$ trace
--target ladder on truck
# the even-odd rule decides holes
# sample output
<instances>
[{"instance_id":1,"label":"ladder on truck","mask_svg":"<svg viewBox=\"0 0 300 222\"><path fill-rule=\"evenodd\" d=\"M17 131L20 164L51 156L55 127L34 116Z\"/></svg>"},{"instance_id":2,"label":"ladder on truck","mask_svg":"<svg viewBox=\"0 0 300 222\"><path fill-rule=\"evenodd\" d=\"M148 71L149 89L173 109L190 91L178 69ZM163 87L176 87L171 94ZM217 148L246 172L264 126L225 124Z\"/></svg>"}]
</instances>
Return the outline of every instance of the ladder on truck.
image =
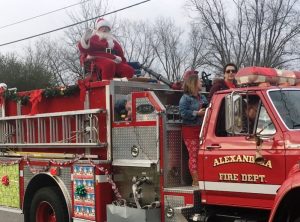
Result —
<instances>
[{"instance_id":1,"label":"ladder on truck","mask_svg":"<svg viewBox=\"0 0 300 222\"><path fill-rule=\"evenodd\" d=\"M34 148L49 147L49 146L57 148L61 147L66 148L77 148L81 147L88 148L105 147L107 144L99 140L99 114L107 112L102 109L89 109L87 110L72 111L37 114L33 116L27 115L4 117L0 118L0 148Z\"/></svg>"}]
</instances>

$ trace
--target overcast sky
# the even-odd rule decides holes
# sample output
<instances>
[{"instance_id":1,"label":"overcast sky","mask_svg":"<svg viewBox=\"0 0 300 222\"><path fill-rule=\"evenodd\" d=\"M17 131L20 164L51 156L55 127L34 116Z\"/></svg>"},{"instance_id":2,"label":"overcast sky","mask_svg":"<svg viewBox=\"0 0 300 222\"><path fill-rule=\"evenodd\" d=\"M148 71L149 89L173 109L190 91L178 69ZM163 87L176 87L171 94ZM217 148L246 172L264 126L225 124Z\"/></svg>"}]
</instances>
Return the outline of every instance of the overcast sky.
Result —
<instances>
[{"instance_id":1,"label":"overcast sky","mask_svg":"<svg viewBox=\"0 0 300 222\"><path fill-rule=\"evenodd\" d=\"M80 1L78 0L9 0L7 1L1 0L0 7L0 44L1 44L16 40L41 33L68 25L72 23L67 16L67 12L78 9L81 6L77 6L51 14L29 21L8 27L2 28L3 26L45 13L77 3ZM126 18L134 20L145 19L152 20L159 16L164 16L174 18L178 25L184 28L186 27L188 19L183 8L185 0L152 0L143 4L118 13L117 18ZM36 39L28 40L22 42L0 47L0 53L15 52L19 52L24 45L27 45ZM141 0L109 0L110 9L114 10L140 2ZM50 36L64 33L61 31Z\"/></svg>"}]
</instances>

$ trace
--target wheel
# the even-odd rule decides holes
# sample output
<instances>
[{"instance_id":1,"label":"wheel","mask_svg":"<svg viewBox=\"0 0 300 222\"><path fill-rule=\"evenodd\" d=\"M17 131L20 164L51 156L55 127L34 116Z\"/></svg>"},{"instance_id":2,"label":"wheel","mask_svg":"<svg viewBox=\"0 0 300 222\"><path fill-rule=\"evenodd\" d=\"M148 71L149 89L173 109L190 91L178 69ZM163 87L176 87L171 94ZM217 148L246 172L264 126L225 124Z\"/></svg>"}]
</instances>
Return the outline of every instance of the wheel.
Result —
<instances>
[{"instance_id":1,"label":"wheel","mask_svg":"<svg viewBox=\"0 0 300 222\"><path fill-rule=\"evenodd\" d=\"M58 187L45 187L40 189L39 189L34 196L31 204L29 213L30 215L30 222L68 222L69 220L68 210L64 199Z\"/></svg>"}]
</instances>

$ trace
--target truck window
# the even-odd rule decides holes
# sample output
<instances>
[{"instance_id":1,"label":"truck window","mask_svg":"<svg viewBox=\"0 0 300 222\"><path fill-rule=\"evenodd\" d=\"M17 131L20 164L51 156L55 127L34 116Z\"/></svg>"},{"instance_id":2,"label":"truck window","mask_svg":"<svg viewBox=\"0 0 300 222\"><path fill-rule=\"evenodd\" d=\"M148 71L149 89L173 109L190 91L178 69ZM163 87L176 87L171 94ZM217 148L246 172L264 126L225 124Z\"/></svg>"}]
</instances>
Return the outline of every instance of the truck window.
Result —
<instances>
[{"instance_id":1,"label":"truck window","mask_svg":"<svg viewBox=\"0 0 300 222\"><path fill-rule=\"evenodd\" d=\"M243 95L243 118L241 119L242 125L242 129L239 133L231 134L226 131L225 122L225 98L223 99L221 104L216 126L215 130L215 134L217 137L238 136L243 136L249 134L258 133L262 135L267 135L274 134L276 131L274 125L271 120L260 100L259 96L255 95Z\"/></svg>"}]
</instances>

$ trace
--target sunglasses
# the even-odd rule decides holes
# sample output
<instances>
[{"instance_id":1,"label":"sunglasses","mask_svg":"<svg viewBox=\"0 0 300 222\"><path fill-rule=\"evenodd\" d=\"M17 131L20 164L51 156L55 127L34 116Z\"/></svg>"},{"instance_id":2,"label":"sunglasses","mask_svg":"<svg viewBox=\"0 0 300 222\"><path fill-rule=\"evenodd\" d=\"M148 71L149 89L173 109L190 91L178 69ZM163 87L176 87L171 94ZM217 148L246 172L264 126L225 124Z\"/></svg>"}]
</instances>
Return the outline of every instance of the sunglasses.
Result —
<instances>
[{"instance_id":1,"label":"sunglasses","mask_svg":"<svg viewBox=\"0 0 300 222\"><path fill-rule=\"evenodd\" d=\"M228 69L230 70L227 70L224 72L229 74L230 73L234 73L238 72L234 69Z\"/></svg>"}]
</instances>

